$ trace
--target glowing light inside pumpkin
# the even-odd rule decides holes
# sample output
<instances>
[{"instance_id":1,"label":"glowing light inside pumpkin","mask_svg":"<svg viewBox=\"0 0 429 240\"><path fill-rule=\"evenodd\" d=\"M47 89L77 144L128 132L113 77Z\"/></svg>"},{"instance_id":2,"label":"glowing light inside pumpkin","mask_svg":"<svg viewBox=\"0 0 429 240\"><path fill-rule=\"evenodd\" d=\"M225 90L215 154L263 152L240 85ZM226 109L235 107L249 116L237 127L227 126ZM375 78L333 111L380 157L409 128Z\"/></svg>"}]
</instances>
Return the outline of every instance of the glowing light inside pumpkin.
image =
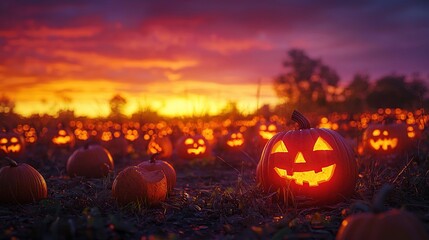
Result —
<instances>
[{"instance_id":1,"label":"glowing light inside pumpkin","mask_svg":"<svg viewBox=\"0 0 429 240\"><path fill-rule=\"evenodd\" d=\"M370 145L376 150L380 150L380 149L384 150L388 150L390 146L391 150L392 149L396 148L398 143L398 138L388 138L384 137L386 138L380 138L376 140L374 139L370 139ZM374 137L378 137L382 135L384 136L388 136L389 135L388 131L384 130L385 131L380 131L379 129L375 129L372 133L372 134Z\"/></svg>"},{"instance_id":2,"label":"glowing light inside pumpkin","mask_svg":"<svg viewBox=\"0 0 429 240\"><path fill-rule=\"evenodd\" d=\"M297 172L293 172L293 174L289 175L286 169L274 167L275 172L282 178L289 180L294 180L296 184L300 185L304 185L304 182L308 183L310 187L320 186L318 184L328 181L332 178L335 168L336 164L332 164L332 165L322 168L322 171L316 173L314 170L305 171ZM313 147L313 151L332 151L333 149L328 142L319 136L316 141ZM284 142L280 140L273 146L271 153L285 153L289 152ZM294 162L296 164L305 164L307 163L302 152L298 152L295 157Z\"/></svg>"},{"instance_id":3,"label":"glowing light inside pumpkin","mask_svg":"<svg viewBox=\"0 0 429 240\"><path fill-rule=\"evenodd\" d=\"M261 125L259 128L259 135L264 139L268 140L272 138L276 133L277 129L276 125L272 124L268 125Z\"/></svg>"},{"instance_id":4,"label":"glowing light inside pumpkin","mask_svg":"<svg viewBox=\"0 0 429 240\"><path fill-rule=\"evenodd\" d=\"M231 133L230 139L227 140L227 145L231 147L235 147L242 146L244 144L244 140L243 135L242 133L233 133L232 135Z\"/></svg>"},{"instance_id":5,"label":"glowing light inside pumpkin","mask_svg":"<svg viewBox=\"0 0 429 240\"><path fill-rule=\"evenodd\" d=\"M198 139L198 140L196 143L193 138L188 138L185 140L185 144L187 145L191 145L193 146L188 146L187 152L188 154L192 154L199 155L205 153L206 149L205 143L203 139Z\"/></svg>"},{"instance_id":6,"label":"glowing light inside pumpkin","mask_svg":"<svg viewBox=\"0 0 429 240\"><path fill-rule=\"evenodd\" d=\"M287 170L276 167L274 169L279 176L288 180L294 180L296 184L300 185L304 185L304 182L308 183L310 187L315 187L320 185L318 184L329 181L332 177L336 166L336 164L335 164L330 165L330 166L322 168L322 171L317 173L314 170L301 172L295 172L291 175L288 175L288 174Z\"/></svg>"},{"instance_id":7,"label":"glowing light inside pumpkin","mask_svg":"<svg viewBox=\"0 0 429 240\"><path fill-rule=\"evenodd\" d=\"M71 138L67 133L65 130L62 129L58 131L58 136L52 138L52 142L57 145L61 145L70 143L71 139Z\"/></svg>"}]
</instances>

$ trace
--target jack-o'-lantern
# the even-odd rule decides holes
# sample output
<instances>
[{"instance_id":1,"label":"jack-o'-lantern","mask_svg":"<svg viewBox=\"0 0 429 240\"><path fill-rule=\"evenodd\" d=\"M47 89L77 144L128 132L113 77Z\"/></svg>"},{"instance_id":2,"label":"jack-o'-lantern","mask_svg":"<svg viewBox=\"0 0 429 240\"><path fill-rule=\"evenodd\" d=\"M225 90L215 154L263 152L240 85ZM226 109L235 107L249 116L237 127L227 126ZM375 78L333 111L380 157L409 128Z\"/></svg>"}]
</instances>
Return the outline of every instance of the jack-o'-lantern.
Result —
<instances>
[{"instance_id":1,"label":"jack-o'-lantern","mask_svg":"<svg viewBox=\"0 0 429 240\"><path fill-rule=\"evenodd\" d=\"M0 132L0 150L2 150L8 156L12 158L19 158L24 153L25 145L23 138L21 135L12 131L7 131L9 132Z\"/></svg>"},{"instance_id":2,"label":"jack-o'-lantern","mask_svg":"<svg viewBox=\"0 0 429 240\"><path fill-rule=\"evenodd\" d=\"M226 150L235 151L239 151L243 149L244 147L245 139L243 133L239 131L233 131L224 136L224 146Z\"/></svg>"},{"instance_id":3,"label":"jack-o'-lantern","mask_svg":"<svg viewBox=\"0 0 429 240\"><path fill-rule=\"evenodd\" d=\"M160 159L167 159L171 157L173 153L173 146L171 141L169 137L168 136L160 137L158 135L154 135L154 137L152 137L151 141L149 141L147 148L147 154L151 155L156 154L158 153L157 157Z\"/></svg>"},{"instance_id":4,"label":"jack-o'-lantern","mask_svg":"<svg viewBox=\"0 0 429 240\"><path fill-rule=\"evenodd\" d=\"M268 121L264 122L261 122L257 127L258 134L263 141L265 142L272 138L278 131L278 128L276 123Z\"/></svg>"},{"instance_id":5,"label":"jack-o'-lantern","mask_svg":"<svg viewBox=\"0 0 429 240\"><path fill-rule=\"evenodd\" d=\"M310 128L310 123L301 113L294 111L291 119L298 123L300 129L281 132L269 140L265 146L257 167L257 179L265 191L280 191L280 199L286 199L288 194L297 195L309 198L316 201L334 201L348 195L354 191L357 175L357 168L352 148L346 142L341 135L334 131L328 129Z\"/></svg>"},{"instance_id":6,"label":"jack-o'-lantern","mask_svg":"<svg viewBox=\"0 0 429 240\"><path fill-rule=\"evenodd\" d=\"M179 139L176 145L176 151L178 156L183 159L190 159L203 158L209 156L211 151L209 145L207 141L202 135L197 134L193 135L194 136L188 135L184 136Z\"/></svg>"},{"instance_id":7,"label":"jack-o'-lantern","mask_svg":"<svg viewBox=\"0 0 429 240\"><path fill-rule=\"evenodd\" d=\"M394 154L398 153L404 149L408 143L407 129L406 124L398 124L372 124L364 131L362 140L363 142L363 148L365 153L374 154Z\"/></svg>"},{"instance_id":8,"label":"jack-o'-lantern","mask_svg":"<svg viewBox=\"0 0 429 240\"><path fill-rule=\"evenodd\" d=\"M65 148L70 149L68 148L73 148L75 144L75 138L73 132L62 124L57 124L57 128L51 129L49 129L47 135L51 142L51 144L57 148Z\"/></svg>"}]
</instances>

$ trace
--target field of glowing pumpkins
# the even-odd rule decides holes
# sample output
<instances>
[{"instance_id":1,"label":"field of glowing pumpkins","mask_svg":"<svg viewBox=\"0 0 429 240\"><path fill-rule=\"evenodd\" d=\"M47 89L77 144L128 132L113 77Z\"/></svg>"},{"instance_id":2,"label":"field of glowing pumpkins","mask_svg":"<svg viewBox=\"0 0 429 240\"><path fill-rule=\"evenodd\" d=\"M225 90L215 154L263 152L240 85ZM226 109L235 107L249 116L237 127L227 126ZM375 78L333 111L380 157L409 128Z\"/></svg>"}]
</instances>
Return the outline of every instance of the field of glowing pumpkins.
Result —
<instances>
[{"instance_id":1,"label":"field of glowing pumpkins","mask_svg":"<svg viewBox=\"0 0 429 240\"><path fill-rule=\"evenodd\" d=\"M2 122L0 136L0 239L186 239L205 238L276 239L429 239L429 115L422 109L412 111L390 108L357 114L340 113L322 114L295 111L288 116L271 114L266 116L179 118L151 121L143 119L122 119L118 120L81 118L65 119L46 116L28 118L8 119Z\"/></svg>"}]
</instances>

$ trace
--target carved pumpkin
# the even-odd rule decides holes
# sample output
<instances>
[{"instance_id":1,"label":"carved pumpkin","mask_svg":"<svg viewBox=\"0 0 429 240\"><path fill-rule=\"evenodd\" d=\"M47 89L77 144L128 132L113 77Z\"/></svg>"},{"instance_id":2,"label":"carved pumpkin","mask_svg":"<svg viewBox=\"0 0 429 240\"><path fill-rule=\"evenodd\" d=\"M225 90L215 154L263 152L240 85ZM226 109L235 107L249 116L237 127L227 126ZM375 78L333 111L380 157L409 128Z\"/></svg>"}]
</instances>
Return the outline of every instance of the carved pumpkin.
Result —
<instances>
[{"instance_id":1,"label":"carved pumpkin","mask_svg":"<svg viewBox=\"0 0 429 240\"><path fill-rule=\"evenodd\" d=\"M88 144L83 147L76 149L73 153L68 159L66 169L69 176L84 176L90 178L99 178L107 176L110 171L113 171L114 163L112 157L108 151L102 147L98 145L88 145Z\"/></svg>"},{"instance_id":2,"label":"carved pumpkin","mask_svg":"<svg viewBox=\"0 0 429 240\"><path fill-rule=\"evenodd\" d=\"M41 174L35 169L29 165L24 163L22 164L18 164L14 161L8 158L9 166L6 166L0 169L0 203L13 204L22 204L34 202L47 197L47 186L45 180Z\"/></svg>"},{"instance_id":3,"label":"carved pumpkin","mask_svg":"<svg viewBox=\"0 0 429 240\"><path fill-rule=\"evenodd\" d=\"M223 143L223 149L227 151L233 151L231 152L238 151L239 151L243 149L245 145L244 146L245 141L244 134L241 132L236 130L228 133L228 134L224 136L222 141Z\"/></svg>"},{"instance_id":4,"label":"carved pumpkin","mask_svg":"<svg viewBox=\"0 0 429 240\"><path fill-rule=\"evenodd\" d=\"M165 161L160 160L156 160L157 154L153 154L151 157L150 161L145 161L139 164L138 167L142 168L149 171L162 170L166 177L167 181L167 188L170 193L173 189L176 183L176 172L172 165Z\"/></svg>"},{"instance_id":5,"label":"carved pumpkin","mask_svg":"<svg viewBox=\"0 0 429 240\"><path fill-rule=\"evenodd\" d=\"M278 127L276 123L268 121L263 121L257 125L257 129L259 137L260 137L263 142L267 142L270 139L276 134L278 133Z\"/></svg>"},{"instance_id":6,"label":"carved pumpkin","mask_svg":"<svg viewBox=\"0 0 429 240\"><path fill-rule=\"evenodd\" d=\"M336 237L337 240L362 240L360 239L371 240L387 239L396 240L408 239L419 240L424 240L429 239L429 236L424 226L417 217L416 217L411 213L404 210L395 209L383 211L385 193L391 190L385 187L380 192L375 198L374 206L371 208L377 211L373 212L368 212L355 214L347 217L342 223Z\"/></svg>"},{"instance_id":7,"label":"carved pumpkin","mask_svg":"<svg viewBox=\"0 0 429 240\"><path fill-rule=\"evenodd\" d=\"M130 166L121 171L115 179L112 185L112 194L114 199L121 205L132 203L147 205L155 205L165 200L167 195L167 178L161 170L152 171L148 171L142 168L135 166Z\"/></svg>"},{"instance_id":8,"label":"carved pumpkin","mask_svg":"<svg viewBox=\"0 0 429 240\"><path fill-rule=\"evenodd\" d=\"M51 129L48 130L47 136L50 140L51 144L57 148L63 148L70 149L74 147L75 143L75 138L73 132L62 124L57 124L57 128Z\"/></svg>"},{"instance_id":9,"label":"carved pumpkin","mask_svg":"<svg viewBox=\"0 0 429 240\"><path fill-rule=\"evenodd\" d=\"M176 145L176 151L179 158L186 159L190 159L203 158L209 156L211 151L208 144L207 140L201 135L196 134L192 136L188 135L184 136L179 139Z\"/></svg>"},{"instance_id":10,"label":"carved pumpkin","mask_svg":"<svg viewBox=\"0 0 429 240\"><path fill-rule=\"evenodd\" d=\"M7 131L9 132L0 132L0 151L2 150L6 155L12 158L19 158L24 153L25 147L25 143L23 137L19 134L12 131Z\"/></svg>"},{"instance_id":11,"label":"carved pumpkin","mask_svg":"<svg viewBox=\"0 0 429 240\"><path fill-rule=\"evenodd\" d=\"M363 134L363 148L365 153L372 154L393 154L398 153L406 148L409 142L407 134L407 128L406 124L390 124L370 124Z\"/></svg>"},{"instance_id":12,"label":"carved pumpkin","mask_svg":"<svg viewBox=\"0 0 429 240\"><path fill-rule=\"evenodd\" d=\"M154 135L150 141L149 142L147 148L147 154L151 155L159 153L159 155L157 155L158 158L163 159L168 159L172 156L173 152L173 148L172 143L169 137L167 136L162 137L158 137L158 135Z\"/></svg>"},{"instance_id":13,"label":"carved pumpkin","mask_svg":"<svg viewBox=\"0 0 429 240\"><path fill-rule=\"evenodd\" d=\"M279 133L269 140L265 146L257 167L257 179L265 191L275 191L279 190L283 194L287 194L289 190L295 195L303 196L322 201L338 200L340 197L348 195L354 191L357 175L357 168L353 151L343 138L339 134L332 130L326 129L310 128L310 124L306 118L295 110L292 115L292 120L296 121L299 125L299 129L282 132Z\"/></svg>"}]
</instances>

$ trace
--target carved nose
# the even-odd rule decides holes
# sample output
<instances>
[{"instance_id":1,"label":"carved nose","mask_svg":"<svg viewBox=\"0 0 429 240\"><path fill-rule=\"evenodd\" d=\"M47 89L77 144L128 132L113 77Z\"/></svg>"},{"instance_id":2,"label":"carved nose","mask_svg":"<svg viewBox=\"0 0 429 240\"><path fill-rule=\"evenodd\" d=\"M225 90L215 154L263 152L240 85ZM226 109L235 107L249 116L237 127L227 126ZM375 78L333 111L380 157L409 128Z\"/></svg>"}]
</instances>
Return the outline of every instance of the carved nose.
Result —
<instances>
[{"instance_id":1,"label":"carved nose","mask_svg":"<svg viewBox=\"0 0 429 240\"><path fill-rule=\"evenodd\" d=\"M302 153L300 152L298 152L295 158L295 161L293 162L298 163L306 163L306 162Z\"/></svg>"}]
</instances>

